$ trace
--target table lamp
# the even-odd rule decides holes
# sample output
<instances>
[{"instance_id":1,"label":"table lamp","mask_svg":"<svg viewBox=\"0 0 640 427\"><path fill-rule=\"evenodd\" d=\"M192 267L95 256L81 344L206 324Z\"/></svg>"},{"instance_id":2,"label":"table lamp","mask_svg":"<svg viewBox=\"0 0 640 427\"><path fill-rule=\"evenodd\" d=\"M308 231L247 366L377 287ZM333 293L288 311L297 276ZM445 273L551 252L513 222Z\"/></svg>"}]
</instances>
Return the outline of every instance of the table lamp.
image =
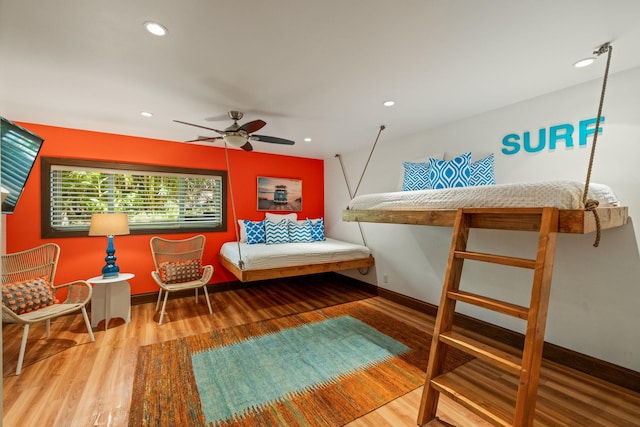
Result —
<instances>
[{"instance_id":1,"label":"table lamp","mask_svg":"<svg viewBox=\"0 0 640 427\"><path fill-rule=\"evenodd\" d=\"M108 236L108 245L106 251L107 256L105 258L106 264L102 270L103 278L116 277L119 275L119 267L115 264L116 258L115 254L114 239L114 235L125 235L129 234L128 219L127 214L121 213L94 213L91 217L91 222L89 230L89 236Z\"/></svg>"}]
</instances>

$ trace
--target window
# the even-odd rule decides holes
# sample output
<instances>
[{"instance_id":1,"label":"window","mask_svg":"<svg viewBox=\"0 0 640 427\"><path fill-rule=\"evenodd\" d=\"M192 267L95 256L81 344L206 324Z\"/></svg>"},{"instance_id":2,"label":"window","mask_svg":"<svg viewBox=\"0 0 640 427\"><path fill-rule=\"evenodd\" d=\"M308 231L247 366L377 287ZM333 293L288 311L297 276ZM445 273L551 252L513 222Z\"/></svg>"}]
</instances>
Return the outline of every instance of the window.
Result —
<instances>
[{"instance_id":1,"label":"window","mask_svg":"<svg viewBox=\"0 0 640 427\"><path fill-rule=\"evenodd\" d=\"M135 164L128 164L44 157L41 161L42 215L42 237L87 236L92 213L115 212L128 213L130 234L147 234L175 232L203 232L226 231L226 171L176 168Z\"/></svg>"}]
</instances>

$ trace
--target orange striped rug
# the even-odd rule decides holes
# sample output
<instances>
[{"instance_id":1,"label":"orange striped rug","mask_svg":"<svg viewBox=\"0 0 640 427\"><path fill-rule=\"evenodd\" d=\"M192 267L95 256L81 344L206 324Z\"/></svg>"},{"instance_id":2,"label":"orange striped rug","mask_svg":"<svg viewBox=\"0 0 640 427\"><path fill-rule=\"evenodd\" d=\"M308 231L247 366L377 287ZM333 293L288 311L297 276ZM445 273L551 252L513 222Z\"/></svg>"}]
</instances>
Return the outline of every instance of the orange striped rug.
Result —
<instances>
[{"instance_id":1,"label":"orange striped rug","mask_svg":"<svg viewBox=\"0 0 640 427\"><path fill-rule=\"evenodd\" d=\"M343 425L423 385L431 337L422 332L375 309L362 302L356 301L300 314L227 328L208 333L141 347L138 355L129 420L129 426L210 426L219 427L242 426L338 426ZM466 354L450 350L446 366L451 369L471 359Z\"/></svg>"}]
</instances>

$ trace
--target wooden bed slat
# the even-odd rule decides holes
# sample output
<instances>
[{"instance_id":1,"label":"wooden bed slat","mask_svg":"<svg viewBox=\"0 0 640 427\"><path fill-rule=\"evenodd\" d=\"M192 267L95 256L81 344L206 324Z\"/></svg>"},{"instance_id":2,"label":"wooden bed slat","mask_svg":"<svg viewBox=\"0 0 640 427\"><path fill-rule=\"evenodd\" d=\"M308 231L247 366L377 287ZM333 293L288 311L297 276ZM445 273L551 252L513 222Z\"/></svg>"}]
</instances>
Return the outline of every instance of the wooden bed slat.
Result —
<instances>
[{"instance_id":1,"label":"wooden bed slat","mask_svg":"<svg viewBox=\"0 0 640 427\"><path fill-rule=\"evenodd\" d=\"M364 222L387 223L438 226L452 227L455 219L456 210L348 210L343 210L342 219L348 222ZM472 228L496 228L510 230L535 231L539 228L539 219L533 215L529 217L525 215L512 216L508 214L508 208L496 208L496 215L483 217L473 224ZM562 233L585 234L597 231L594 213L581 209L575 210L559 210L559 217L558 232ZM601 224L601 229L618 227L626 224L628 220L628 206L620 207L606 207L597 209Z\"/></svg>"},{"instance_id":2,"label":"wooden bed slat","mask_svg":"<svg viewBox=\"0 0 640 427\"><path fill-rule=\"evenodd\" d=\"M374 266L375 262L373 256L362 258L332 262L326 262L303 265L264 269L242 270L235 264L221 254L218 257L220 263L237 277L239 281L246 282L287 277L344 270L368 267Z\"/></svg>"}]
</instances>

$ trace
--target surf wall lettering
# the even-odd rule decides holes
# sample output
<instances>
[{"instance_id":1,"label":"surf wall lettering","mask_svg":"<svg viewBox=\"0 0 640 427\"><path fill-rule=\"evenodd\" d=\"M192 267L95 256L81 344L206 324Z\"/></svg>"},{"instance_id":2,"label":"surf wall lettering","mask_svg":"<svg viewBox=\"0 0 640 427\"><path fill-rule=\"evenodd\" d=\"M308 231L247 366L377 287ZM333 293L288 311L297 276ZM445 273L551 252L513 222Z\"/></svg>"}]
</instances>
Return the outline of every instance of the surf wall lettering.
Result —
<instances>
[{"instance_id":1,"label":"surf wall lettering","mask_svg":"<svg viewBox=\"0 0 640 427\"><path fill-rule=\"evenodd\" d=\"M506 155L513 155L521 152L534 153L540 152L546 149L552 151L562 147L566 149L574 148L575 146L584 147L587 145L587 138L595 134L595 129L597 118L591 118L581 121L576 125L569 123L551 126L547 128L540 128L532 137L531 132L526 131L521 134L511 133L504 136L502 140L502 153ZM605 116L600 116L600 125L605 121ZM598 133L602 135L602 127L598 126Z\"/></svg>"}]
</instances>

